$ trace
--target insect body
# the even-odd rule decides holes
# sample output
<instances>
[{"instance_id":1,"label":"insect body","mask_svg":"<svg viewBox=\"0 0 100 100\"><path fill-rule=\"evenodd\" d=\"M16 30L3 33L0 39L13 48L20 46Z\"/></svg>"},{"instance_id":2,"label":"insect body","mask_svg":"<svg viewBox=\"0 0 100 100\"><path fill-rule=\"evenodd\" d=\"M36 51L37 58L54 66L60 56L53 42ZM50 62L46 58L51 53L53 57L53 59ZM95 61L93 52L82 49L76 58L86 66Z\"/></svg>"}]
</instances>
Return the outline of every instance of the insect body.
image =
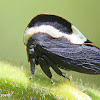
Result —
<instances>
[{"instance_id":1,"label":"insect body","mask_svg":"<svg viewBox=\"0 0 100 100\"><path fill-rule=\"evenodd\" d=\"M100 50L98 47L94 46L92 42L87 39L77 28L68 21L61 17L55 15L41 14L39 15L38 15L31 20L26 29L24 35L24 43L26 46L28 58L28 60L30 63L31 70L32 76L30 77L31 79L33 75L35 70L35 64L37 65L39 64L45 74L50 78L52 83L53 83L52 79L52 75L49 68L52 67L53 70L58 74L70 80L69 78L64 76L62 72L61 72L59 68L67 70L77 71L78 72L90 74L100 74Z\"/></svg>"}]
</instances>

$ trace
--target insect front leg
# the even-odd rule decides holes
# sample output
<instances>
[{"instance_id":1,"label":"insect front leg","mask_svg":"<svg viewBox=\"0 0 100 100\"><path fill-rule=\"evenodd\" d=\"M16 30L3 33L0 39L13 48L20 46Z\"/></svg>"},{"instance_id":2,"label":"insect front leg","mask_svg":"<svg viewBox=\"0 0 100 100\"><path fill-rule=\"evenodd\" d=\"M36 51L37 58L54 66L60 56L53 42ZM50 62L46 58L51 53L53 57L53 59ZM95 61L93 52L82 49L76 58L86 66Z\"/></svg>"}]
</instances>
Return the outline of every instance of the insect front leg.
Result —
<instances>
[{"instance_id":1,"label":"insect front leg","mask_svg":"<svg viewBox=\"0 0 100 100\"><path fill-rule=\"evenodd\" d=\"M34 52L35 54L34 50L34 46L33 44L31 48L31 46L27 47L27 50L28 60L30 63L31 74L32 74L30 78L31 81L34 74L35 68L35 61Z\"/></svg>"},{"instance_id":2,"label":"insect front leg","mask_svg":"<svg viewBox=\"0 0 100 100\"><path fill-rule=\"evenodd\" d=\"M30 60L30 64L31 74L32 74L30 78L31 81L35 71L35 59L34 58Z\"/></svg>"}]
</instances>

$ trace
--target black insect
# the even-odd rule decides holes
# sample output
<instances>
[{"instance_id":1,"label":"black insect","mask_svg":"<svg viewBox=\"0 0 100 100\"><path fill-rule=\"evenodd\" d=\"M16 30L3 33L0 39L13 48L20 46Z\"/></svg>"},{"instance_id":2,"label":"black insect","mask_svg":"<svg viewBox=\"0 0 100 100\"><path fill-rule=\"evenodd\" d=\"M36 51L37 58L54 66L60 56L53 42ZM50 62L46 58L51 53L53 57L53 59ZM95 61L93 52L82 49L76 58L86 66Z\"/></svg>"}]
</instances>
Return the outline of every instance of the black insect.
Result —
<instances>
[{"instance_id":1,"label":"black insect","mask_svg":"<svg viewBox=\"0 0 100 100\"><path fill-rule=\"evenodd\" d=\"M39 64L45 74L50 78L53 84L52 75L49 68L52 67L53 70L58 74L70 80L70 78L66 77L60 70L59 68L67 70L70 70L88 74L100 74L100 50L98 47L94 46L92 42L87 39L75 26L65 19L61 17L55 15L41 14L39 15L38 15L32 19L26 28L24 35L24 43L26 46L28 58L28 60L30 63L31 70L32 76L29 78L31 79L34 73L35 69L35 64L37 65Z\"/></svg>"}]
</instances>

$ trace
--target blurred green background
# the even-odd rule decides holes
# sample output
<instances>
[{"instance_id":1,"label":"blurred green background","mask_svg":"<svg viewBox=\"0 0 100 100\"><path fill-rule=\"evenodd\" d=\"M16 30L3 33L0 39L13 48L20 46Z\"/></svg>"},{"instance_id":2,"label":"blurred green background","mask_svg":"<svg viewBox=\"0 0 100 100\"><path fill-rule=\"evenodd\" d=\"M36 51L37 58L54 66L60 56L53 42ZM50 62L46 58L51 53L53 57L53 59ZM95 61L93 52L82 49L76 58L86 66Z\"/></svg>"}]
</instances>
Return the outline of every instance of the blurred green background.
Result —
<instances>
[{"instance_id":1,"label":"blurred green background","mask_svg":"<svg viewBox=\"0 0 100 100\"><path fill-rule=\"evenodd\" d=\"M28 71L30 71L28 62L27 61L26 49L23 43L23 36L25 28L32 18L38 14L46 13L47 14L53 14L61 16L68 20L76 26L83 34L97 46L100 47L100 4L100 0L4 0L0 1L0 60L13 64L24 67L24 69L28 69ZM68 73L73 75L73 80L77 80L82 79L84 85L87 81L90 85L94 85L98 88L100 88L100 84L99 86L100 81L100 77L99 75L95 76L91 75L87 75L74 72L68 72Z\"/></svg>"}]
</instances>

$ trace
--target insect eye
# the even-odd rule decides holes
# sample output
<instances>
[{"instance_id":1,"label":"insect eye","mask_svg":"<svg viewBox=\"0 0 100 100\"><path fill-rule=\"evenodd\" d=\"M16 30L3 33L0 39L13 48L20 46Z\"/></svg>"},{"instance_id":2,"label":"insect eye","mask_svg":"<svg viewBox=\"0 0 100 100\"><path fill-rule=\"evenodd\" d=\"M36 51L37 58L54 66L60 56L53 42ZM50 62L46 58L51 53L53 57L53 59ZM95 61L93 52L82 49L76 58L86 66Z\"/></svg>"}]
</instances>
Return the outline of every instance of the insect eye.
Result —
<instances>
[{"instance_id":1,"label":"insect eye","mask_svg":"<svg viewBox=\"0 0 100 100\"><path fill-rule=\"evenodd\" d=\"M33 54L34 53L34 49L32 47L29 51L30 54Z\"/></svg>"}]
</instances>

